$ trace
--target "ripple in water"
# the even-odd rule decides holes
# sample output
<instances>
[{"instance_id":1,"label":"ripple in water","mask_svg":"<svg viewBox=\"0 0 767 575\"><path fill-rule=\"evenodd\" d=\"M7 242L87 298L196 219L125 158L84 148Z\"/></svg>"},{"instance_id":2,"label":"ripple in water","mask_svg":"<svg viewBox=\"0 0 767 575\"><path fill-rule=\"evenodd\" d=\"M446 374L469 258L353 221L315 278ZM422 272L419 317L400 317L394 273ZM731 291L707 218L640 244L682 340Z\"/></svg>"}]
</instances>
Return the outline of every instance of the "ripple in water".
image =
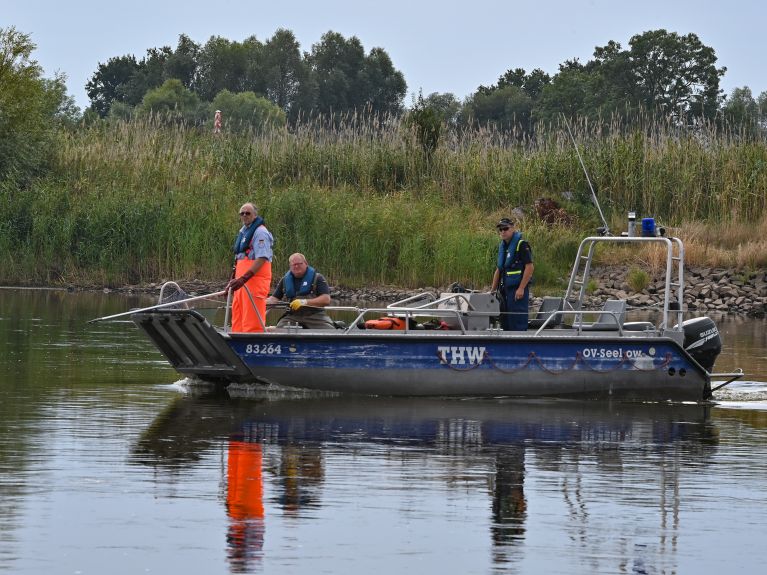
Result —
<instances>
[{"instance_id":1,"label":"ripple in water","mask_svg":"<svg viewBox=\"0 0 767 575\"><path fill-rule=\"evenodd\" d=\"M767 382L751 381L742 381L740 382L734 382L723 388L713 393L713 400L719 403L724 404L728 407L735 407L742 406L751 409L763 409L767 410ZM713 388L718 384L714 383Z\"/></svg>"}]
</instances>

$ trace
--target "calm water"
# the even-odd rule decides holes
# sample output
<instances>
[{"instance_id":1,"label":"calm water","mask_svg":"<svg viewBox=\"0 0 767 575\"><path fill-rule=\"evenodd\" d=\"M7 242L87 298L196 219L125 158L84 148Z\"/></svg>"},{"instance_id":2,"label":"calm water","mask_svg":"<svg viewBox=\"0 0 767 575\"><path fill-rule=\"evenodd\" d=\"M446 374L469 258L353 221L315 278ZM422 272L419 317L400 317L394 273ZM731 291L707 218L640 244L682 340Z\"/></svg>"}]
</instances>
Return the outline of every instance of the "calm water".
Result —
<instances>
[{"instance_id":1,"label":"calm water","mask_svg":"<svg viewBox=\"0 0 767 575\"><path fill-rule=\"evenodd\" d=\"M717 366L721 371L743 366L750 379L717 396L717 406L584 403L559 401L362 399L258 395L244 388L222 394L183 382L130 323L86 325L85 320L153 302L116 295L0 290L0 572L19 574L184 573L685 573L762 572L767 524L767 384L766 321L720 318L726 348Z\"/></svg>"}]
</instances>

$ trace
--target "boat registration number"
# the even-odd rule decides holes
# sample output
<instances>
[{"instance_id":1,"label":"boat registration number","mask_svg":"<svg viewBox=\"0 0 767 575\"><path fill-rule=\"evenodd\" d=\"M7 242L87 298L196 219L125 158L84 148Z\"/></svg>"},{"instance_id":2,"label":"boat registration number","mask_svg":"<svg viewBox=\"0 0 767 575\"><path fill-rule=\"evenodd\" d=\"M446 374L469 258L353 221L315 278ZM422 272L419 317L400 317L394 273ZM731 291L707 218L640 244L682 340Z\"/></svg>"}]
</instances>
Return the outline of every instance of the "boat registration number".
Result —
<instances>
[{"instance_id":1,"label":"boat registration number","mask_svg":"<svg viewBox=\"0 0 767 575\"><path fill-rule=\"evenodd\" d=\"M244 351L248 354L261 355L267 355L282 354L281 345L267 344L247 344Z\"/></svg>"}]
</instances>

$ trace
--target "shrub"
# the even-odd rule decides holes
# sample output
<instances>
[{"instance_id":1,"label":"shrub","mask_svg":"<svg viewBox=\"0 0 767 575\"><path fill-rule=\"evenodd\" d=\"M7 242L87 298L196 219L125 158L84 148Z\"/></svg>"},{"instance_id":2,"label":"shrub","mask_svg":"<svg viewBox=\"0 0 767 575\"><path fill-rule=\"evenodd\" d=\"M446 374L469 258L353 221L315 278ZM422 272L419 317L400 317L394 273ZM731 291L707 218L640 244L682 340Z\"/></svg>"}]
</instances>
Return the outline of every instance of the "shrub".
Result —
<instances>
[{"instance_id":1,"label":"shrub","mask_svg":"<svg viewBox=\"0 0 767 575\"><path fill-rule=\"evenodd\" d=\"M642 292L649 284L649 274L644 270L632 267L629 271L627 277L627 284L636 292Z\"/></svg>"}]
</instances>

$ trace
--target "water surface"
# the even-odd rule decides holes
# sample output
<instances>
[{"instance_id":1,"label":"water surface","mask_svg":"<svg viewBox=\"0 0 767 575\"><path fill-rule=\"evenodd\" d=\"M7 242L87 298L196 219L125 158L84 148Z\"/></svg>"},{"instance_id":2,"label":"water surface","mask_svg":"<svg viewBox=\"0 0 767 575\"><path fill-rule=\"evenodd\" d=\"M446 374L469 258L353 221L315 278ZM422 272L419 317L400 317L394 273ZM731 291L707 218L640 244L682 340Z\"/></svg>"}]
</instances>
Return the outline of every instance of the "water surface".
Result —
<instances>
[{"instance_id":1,"label":"water surface","mask_svg":"<svg viewBox=\"0 0 767 575\"><path fill-rule=\"evenodd\" d=\"M0 573L385 573L411 571L430 573L702 573L762 571L767 477L767 372L764 320L717 317L726 346L716 369L746 368L749 380L718 392L716 406L553 401L351 398L259 393L243 386L221 393L183 381L130 323L86 324L87 319L153 303L144 299L105 294L0 290Z\"/></svg>"}]
</instances>

